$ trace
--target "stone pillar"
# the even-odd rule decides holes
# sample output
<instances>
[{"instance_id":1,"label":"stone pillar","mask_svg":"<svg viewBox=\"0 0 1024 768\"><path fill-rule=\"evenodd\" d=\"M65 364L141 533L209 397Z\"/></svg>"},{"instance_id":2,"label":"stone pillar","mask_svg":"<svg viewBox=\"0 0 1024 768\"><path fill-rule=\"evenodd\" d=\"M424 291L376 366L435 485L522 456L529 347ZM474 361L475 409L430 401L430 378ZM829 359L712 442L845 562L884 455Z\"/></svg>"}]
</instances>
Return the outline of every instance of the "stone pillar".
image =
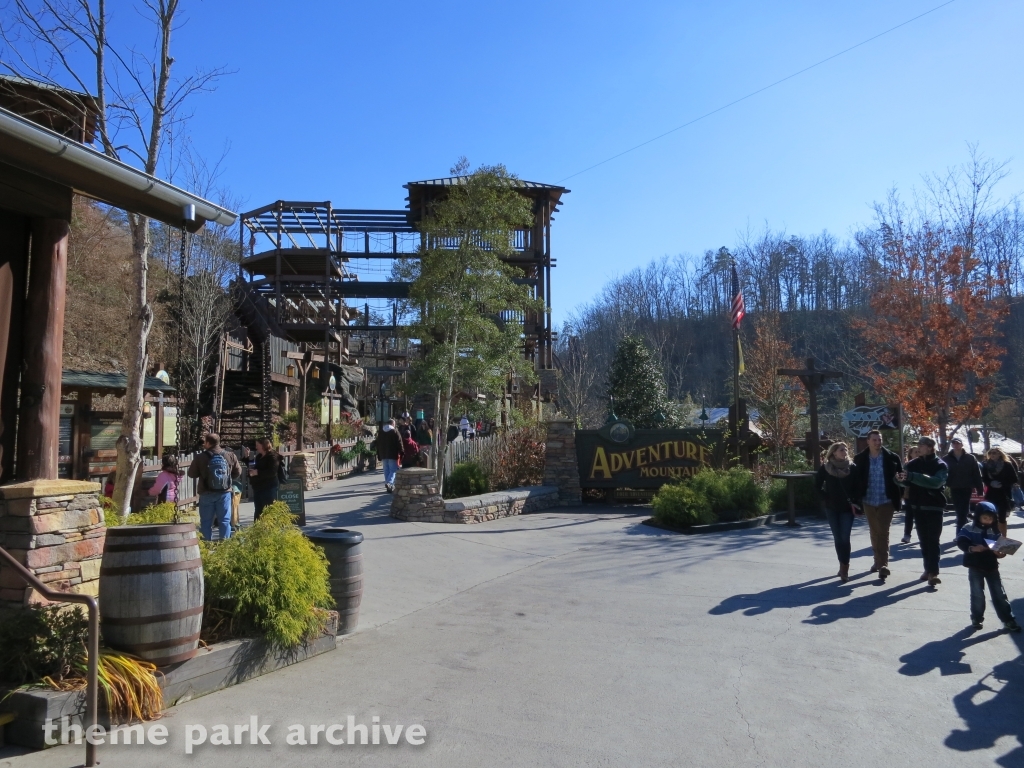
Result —
<instances>
[{"instance_id":1,"label":"stone pillar","mask_svg":"<svg viewBox=\"0 0 1024 768\"><path fill-rule=\"evenodd\" d=\"M106 530L99 495L101 487L97 483L69 480L33 480L0 486L0 545L51 588L81 594L98 595L99 575ZM17 576L11 568L0 565L0 604L21 605L46 604L46 600Z\"/></svg>"},{"instance_id":2,"label":"stone pillar","mask_svg":"<svg viewBox=\"0 0 1024 768\"><path fill-rule=\"evenodd\" d=\"M296 477L301 477L304 482L304 487L306 491L318 489L320 487L315 467L315 453L297 452L292 457L289 467L289 475Z\"/></svg>"},{"instance_id":3,"label":"stone pillar","mask_svg":"<svg viewBox=\"0 0 1024 768\"><path fill-rule=\"evenodd\" d=\"M445 507L444 500L440 494L438 483L434 470L420 468L400 469L396 477L390 515L398 520L422 522L444 522Z\"/></svg>"},{"instance_id":4,"label":"stone pillar","mask_svg":"<svg viewBox=\"0 0 1024 768\"><path fill-rule=\"evenodd\" d=\"M559 487L559 504L565 507L582 503L575 442L575 423L569 418L552 418L547 421L547 437L545 451L545 461L543 485Z\"/></svg>"},{"instance_id":5,"label":"stone pillar","mask_svg":"<svg viewBox=\"0 0 1024 768\"><path fill-rule=\"evenodd\" d=\"M30 269L25 311L24 338L24 365L21 386L21 407L19 416L17 458L17 477L22 480L57 479L62 353L66 283L67 244L70 228L68 222L60 219L33 219Z\"/></svg>"}]
</instances>

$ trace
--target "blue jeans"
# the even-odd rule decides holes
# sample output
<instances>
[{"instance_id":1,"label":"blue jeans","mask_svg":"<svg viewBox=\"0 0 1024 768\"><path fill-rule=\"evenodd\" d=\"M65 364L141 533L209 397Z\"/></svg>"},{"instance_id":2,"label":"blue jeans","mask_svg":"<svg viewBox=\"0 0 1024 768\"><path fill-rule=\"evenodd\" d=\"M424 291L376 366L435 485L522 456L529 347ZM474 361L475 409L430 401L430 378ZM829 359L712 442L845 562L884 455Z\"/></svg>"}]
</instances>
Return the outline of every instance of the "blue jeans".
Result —
<instances>
[{"instance_id":1,"label":"blue jeans","mask_svg":"<svg viewBox=\"0 0 1024 768\"><path fill-rule=\"evenodd\" d=\"M1013 620L1012 610L1001 582L1001 578L998 570L985 571L975 568L969 568L969 577L972 621L980 622L984 617L986 604L984 591L986 581L994 608L999 619L1005 623Z\"/></svg>"},{"instance_id":2,"label":"blue jeans","mask_svg":"<svg viewBox=\"0 0 1024 768\"><path fill-rule=\"evenodd\" d=\"M265 507L277 500L279 487L276 483L275 485L261 489L253 488L253 498L255 510L254 515L254 520L258 520L262 513Z\"/></svg>"},{"instance_id":3,"label":"blue jeans","mask_svg":"<svg viewBox=\"0 0 1024 768\"><path fill-rule=\"evenodd\" d=\"M231 492L209 492L200 494L199 500L200 527L203 538L207 541L212 541L212 529L215 522L218 526L221 539L228 539L231 535Z\"/></svg>"},{"instance_id":4,"label":"blue jeans","mask_svg":"<svg viewBox=\"0 0 1024 768\"><path fill-rule=\"evenodd\" d=\"M967 524L970 511L970 502L972 491L970 488L964 489L957 488L951 489L951 495L956 514L956 534Z\"/></svg>"},{"instance_id":5,"label":"blue jeans","mask_svg":"<svg viewBox=\"0 0 1024 768\"><path fill-rule=\"evenodd\" d=\"M396 475L398 470L398 463L396 459L383 459L383 466L385 485L394 485Z\"/></svg>"},{"instance_id":6,"label":"blue jeans","mask_svg":"<svg viewBox=\"0 0 1024 768\"><path fill-rule=\"evenodd\" d=\"M854 519L853 511L835 511L830 507L826 507L826 514L833 535L835 548L840 564L849 564L851 552L851 535Z\"/></svg>"}]
</instances>

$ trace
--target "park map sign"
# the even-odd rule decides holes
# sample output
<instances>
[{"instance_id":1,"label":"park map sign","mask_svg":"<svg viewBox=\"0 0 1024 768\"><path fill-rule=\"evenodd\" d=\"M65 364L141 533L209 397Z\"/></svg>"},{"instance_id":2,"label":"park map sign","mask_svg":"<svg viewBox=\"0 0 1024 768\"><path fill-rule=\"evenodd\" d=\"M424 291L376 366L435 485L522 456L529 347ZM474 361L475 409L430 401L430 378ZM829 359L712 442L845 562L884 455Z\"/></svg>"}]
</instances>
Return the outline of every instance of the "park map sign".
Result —
<instances>
[{"instance_id":1,"label":"park map sign","mask_svg":"<svg viewBox=\"0 0 1024 768\"><path fill-rule=\"evenodd\" d=\"M721 466L725 447L724 431L720 429L634 429L629 422L618 420L595 430L580 430L576 432L577 457L581 486L585 488L656 488L666 483L691 476L706 466Z\"/></svg>"}]
</instances>

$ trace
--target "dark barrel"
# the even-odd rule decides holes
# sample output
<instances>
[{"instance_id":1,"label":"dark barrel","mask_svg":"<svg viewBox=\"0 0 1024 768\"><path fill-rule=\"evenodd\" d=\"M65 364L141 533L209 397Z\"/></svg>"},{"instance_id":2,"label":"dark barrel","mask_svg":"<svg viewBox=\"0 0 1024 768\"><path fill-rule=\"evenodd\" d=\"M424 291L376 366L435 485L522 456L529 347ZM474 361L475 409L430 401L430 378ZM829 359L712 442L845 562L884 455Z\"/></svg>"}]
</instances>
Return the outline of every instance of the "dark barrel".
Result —
<instances>
[{"instance_id":1,"label":"dark barrel","mask_svg":"<svg viewBox=\"0 0 1024 768\"><path fill-rule=\"evenodd\" d=\"M363 589L363 572L361 546L363 534L339 528L327 528L306 533L307 537L314 543L323 548L329 563L330 585L331 593L336 602L339 615L339 634L347 634L355 631L358 623L358 615Z\"/></svg>"},{"instance_id":2,"label":"dark barrel","mask_svg":"<svg viewBox=\"0 0 1024 768\"><path fill-rule=\"evenodd\" d=\"M172 664L192 658L197 653L204 602L204 581L196 528L192 523L126 526L107 529L100 574L99 599L102 633L106 646L127 652L160 666Z\"/></svg>"}]
</instances>

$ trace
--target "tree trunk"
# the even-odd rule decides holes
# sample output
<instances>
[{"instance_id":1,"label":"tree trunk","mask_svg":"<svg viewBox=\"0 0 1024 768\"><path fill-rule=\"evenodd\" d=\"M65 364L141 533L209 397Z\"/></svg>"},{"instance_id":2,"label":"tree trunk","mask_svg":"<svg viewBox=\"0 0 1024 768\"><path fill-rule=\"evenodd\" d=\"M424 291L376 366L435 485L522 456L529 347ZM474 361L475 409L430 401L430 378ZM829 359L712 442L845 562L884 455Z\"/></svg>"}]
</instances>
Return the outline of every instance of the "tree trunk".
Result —
<instances>
[{"instance_id":1,"label":"tree trunk","mask_svg":"<svg viewBox=\"0 0 1024 768\"><path fill-rule=\"evenodd\" d=\"M132 235L133 259L132 312L129 323L127 380L121 432L116 445L117 453L117 470L113 500L123 518L127 515L133 494L136 472L141 460L142 440L141 434L145 377L148 360L147 349L148 336L153 322L153 314L147 294L148 260L151 233L148 218L135 214L129 214L129 221Z\"/></svg>"}]
</instances>

